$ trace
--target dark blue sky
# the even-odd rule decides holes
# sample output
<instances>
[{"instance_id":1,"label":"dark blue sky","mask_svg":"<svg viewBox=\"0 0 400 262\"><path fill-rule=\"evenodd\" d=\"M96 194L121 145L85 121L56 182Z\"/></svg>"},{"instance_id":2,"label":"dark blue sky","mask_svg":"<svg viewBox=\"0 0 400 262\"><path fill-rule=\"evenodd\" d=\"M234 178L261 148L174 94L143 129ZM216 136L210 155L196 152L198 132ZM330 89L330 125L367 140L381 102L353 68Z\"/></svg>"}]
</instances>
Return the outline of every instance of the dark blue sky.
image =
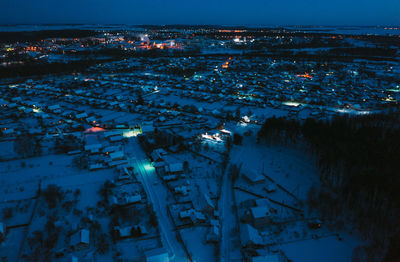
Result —
<instances>
[{"instance_id":1,"label":"dark blue sky","mask_svg":"<svg viewBox=\"0 0 400 262\"><path fill-rule=\"evenodd\" d=\"M149 24L230 24L259 25L281 25L296 24L319 25L400 25L400 0L282 0L201 0L197 1L185 0L144 0L140 1L134 0L0 0L0 24L27 23L31 24L40 23L98 23Z\"/></svg>"}]
</instances>

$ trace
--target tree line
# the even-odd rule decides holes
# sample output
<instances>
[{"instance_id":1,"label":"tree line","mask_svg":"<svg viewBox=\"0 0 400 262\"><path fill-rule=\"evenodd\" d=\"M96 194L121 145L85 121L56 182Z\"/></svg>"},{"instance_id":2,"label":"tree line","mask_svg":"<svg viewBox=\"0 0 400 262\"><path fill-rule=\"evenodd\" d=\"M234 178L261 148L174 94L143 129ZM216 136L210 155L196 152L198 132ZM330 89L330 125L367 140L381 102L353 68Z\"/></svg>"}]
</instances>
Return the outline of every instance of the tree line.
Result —
<instances>
[{"instance_id":1,"label":"tree line","mask_svg":"<svg viewBox=\"0 0 400 262\"><path fill-rule=\"evenodd\" d=\"M376 250L382 250L389 247L385 261L393 261L389 257L400 257L399 249L400 222L399 218L400 196L400 128L398 110L394 110L390 112L360 116L341 115L325 120L308 119L303 121L283 118L271 118L266 120L258 134L259 142L301 147L311 153L316 159L322 186L318 189L313 188L308 197L308 204L315 208L327 219L344 221L354 226L369 240L375 245Z\"/></svg>"}]
</instances>

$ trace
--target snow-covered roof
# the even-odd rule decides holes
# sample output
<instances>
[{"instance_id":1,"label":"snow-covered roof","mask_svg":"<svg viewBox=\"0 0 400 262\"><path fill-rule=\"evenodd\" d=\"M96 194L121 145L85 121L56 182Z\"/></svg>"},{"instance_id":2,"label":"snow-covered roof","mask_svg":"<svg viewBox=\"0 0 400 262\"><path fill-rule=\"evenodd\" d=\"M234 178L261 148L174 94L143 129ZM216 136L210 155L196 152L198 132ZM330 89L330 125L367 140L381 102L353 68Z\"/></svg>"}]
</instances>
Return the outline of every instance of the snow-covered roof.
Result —
<instances>
[{"instance_id":1,"label":"snow-covered roof","mask_svg":"<svg viewBox=\"0 0 400 262\"><path fill-rule=\"evenodd\" d=\"M160 153L158 152L160 151L155 150L151 153L151 157L153 160L154 161L162 160L162 157Z\"/></svg>"},{"instance_id":2,"label":"snow-covered roof","mask_svg":"<svg viewBox=\"0 0 400 262\"><path fill-rule=\"evenodd\" d=\"M78 114L77 113L76 118L85 118L89 115L86 114L86 112Z\"/></svg>"},{"instance_id":3,"label":"snow-covered roof","mask_svg":"<svg viewBox=\"0 0 400 262\"><path fill-rule=\"evenodd\" d=\"M91 171L104 168L104 165L101 163L97 163L89 165L89 170L91 170Z\"/></svg>"},{"instance_id":4,"label":"snow-covered roof","mask_svg":"<svg viewBox=\"0 0 400 262\"><path fill-rule=\"evenodd\" d=\"M250 225L249 224L245 224L240 227L240 233L241 237L240 238L244 246L249 245L259 245L263 243L262 239L258 231Z\"/></svg>"},{"instance_id":5,"label":"snow-covered roof","mask_svg":"<svg viewBox=\"0 0 400 262\"><path fill-rule=\"evenodd\" d=\"M121 135L115 135L117 136L112 136L109 138L111 142L115 142L123 140L125 138Z\"/></svg>"},{"instance_id":6,"label":"snow-covered roof","mask_svg":"<svg viewBox=\"0 0 400 262\"><path fill-rule=\"evenodd\" d=\"M88 144L90 145L85 145L84 149L87 151L90 151L102 148L103 147L102 144Z\"/></svg>"},{"instance_id":7,"label":"snow-covered roof","mask_svg":"<svg viewBox=\"0 0 400 262\"><path fill-rule=\"evenodd\" d=\"M255 171L256 170L250 170L248 171L243 173L243 177L244 175L250 182L255 183L261 182L265 180L265 177L261 174L260 173Z\"/></svg>"},{"instance_id":8,"label":"snow-covered roof","mask_svg":"<svg viewBox=\"0 0 400 262\"><path fill-rule=\"evenodd\" d=\"M168 171L172 173L183 172L183 163L171 163L173 164L169 164L168 167Z\"/></svg>"},{"instance_id":9,"label":"snow-covered roof","mask_svg":"<svg viewBox=\"0 0 400 262\"><path fill-rule=\"evenodd\" d=\"M250 210L252 215L254 219L264 218L268 216L269 214L269 210L267 206L260 206L256 207L252 207Z\"/></svg>"},{"instance_id":10,"label":"snow-covered roof","mask_svg":"<svg viewBox=\"0 0 400 262\"><path fill-rule=\"evenodd\" d=\"M132 227L131 226L127 226L127 227L120 228L118 229L120 237L127 237L131 236Z\"/></svg>"},{"instance_id":11,"label":"snow-covered roof","mask_svg":"<svg viewBox=\"0 0 400 262\"><path fill-rule=\"evenodd\" d=\"M119 151L111 153L109 155L112 160L120 159L124 157L124 153L122 151Z\"/></svg>"},{"instance_id":12,"label":"snow-covered roof","mask_svg":"<svg viewBox=\"0 0 400 262\"><path fill-rule=\"evenodd\" d=\"M71 236L71 240L70 241L71 245L75 246L78 245L82 244L89 245L90 241L90 234L89 230L85 229L82 229Z\"/></svg>"},{"instance_id":13,"label":"snow-covered roof","mask_svg":"<svg viewBox=\"0 0 400 262\"><path fill-rule=\"evenodd\" d=\"M48 106L49 111L50 110L53 110L60 109L60 107L57 103L56 105Z\"/></svg>"}]
</instances>

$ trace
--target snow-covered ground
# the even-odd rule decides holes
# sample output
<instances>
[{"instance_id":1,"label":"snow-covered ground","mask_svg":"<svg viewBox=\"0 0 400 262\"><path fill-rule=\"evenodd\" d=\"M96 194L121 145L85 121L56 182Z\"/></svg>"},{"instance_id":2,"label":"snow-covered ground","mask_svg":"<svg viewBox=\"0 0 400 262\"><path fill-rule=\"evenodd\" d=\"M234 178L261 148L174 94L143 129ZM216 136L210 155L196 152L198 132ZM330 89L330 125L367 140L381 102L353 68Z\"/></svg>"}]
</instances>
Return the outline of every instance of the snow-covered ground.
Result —
<instances>
[{"instance_id":1,"label":"snow-covered ground","mask_svg":"<svg viewBox=\"0 0 400 262\"><path fill-rule=\"evenodd\" d=\"M341 235L342 240L338 240L338 237L332 236L315 240L316 239L305 240L301 241L297 241L287 244L283 244L279 247L284 251L286 255L291 261L296 262L317 262L321 261L332 262L337 262L339 261L348 262L352 261L352 253L354 248L360 244L360 240L353 236L345 234L347 235Z\"/></svg>"},{"instance_id":2,"label":"snow-covered ground","mask_svg":"<svg viewBox=\"0 0 400 262\"><path fill-rule=\"evenodd\" d=\"M302 211L296 212L283 206L276 205L270 202L270 206L276 208L278 214L274 216L274 224L257 226L264 243L268 244L268 248L260 249L258 253L267 253L273 250L280 250L289 259L295 262L307 261L311 262L328 261L351 261L352 250L363 243L356 235L350 235L348 228L341 231L330 230L323 224L320 229L310 229L307 225L308 218L315 219L315 215L308 213L307 208L303 206L308 191L312 185L319 186L317 171L313 159L300 150L260 144L256 143L255 135L244 137L243 144L233 146L230 156L230 163L240 166L242 174L253 170L258 173L264 174L264 182L252 185L240 176L235 183L235 198L239 217L245 216L245 208L239 206L246 206L249 201L262 200L261 196L266 199L271 199ZM227 201L223 201L228 207L222 205L223 236L229 234L223 230L229 227L230 220L234 220L234 213L228 209L232 206ZM223 237L221 244L221 252L230 247L227 243L227 237ZM267 185L272 185L273 191L268 193L263 189ZM224 199L224 191L229 193L229 188L223 188L221 199ZM225 256L226 252L221 254L221 262Z\"/></svg>"}]
</instances>

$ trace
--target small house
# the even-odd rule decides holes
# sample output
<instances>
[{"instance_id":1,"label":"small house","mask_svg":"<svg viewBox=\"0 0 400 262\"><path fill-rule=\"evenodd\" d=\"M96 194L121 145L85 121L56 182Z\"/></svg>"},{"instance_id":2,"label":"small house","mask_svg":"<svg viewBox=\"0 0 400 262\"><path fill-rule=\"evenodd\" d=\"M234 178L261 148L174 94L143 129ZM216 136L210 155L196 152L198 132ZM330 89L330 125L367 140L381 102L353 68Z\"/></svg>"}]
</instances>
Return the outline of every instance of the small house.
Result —
<instances>
[{"instance_id":1,"label":"small house","mask_svg":"<svg viewBox=\"0 0 400 262\"><path fill-rule=\"evenodd\" d=\"M182 174L184 172L183 163L173 163L171 164L167 164L169 165L165 166L165 172L168 174Z\"/></svg>"},{"instance_id":2,"label":"small house","mask_svg":"<svg viewBox=\"0 0 400 262\"><path fill-rule=\"evenodd\" d=\"M270 223L270 217L269 208L266 206L256 206L258 207L254 207L250 208L250 212L253 223L255 226L259 226L266 225L269 221Z\"/></svg>"},{"instance_id":3,"label":"small house","mask_svg":"<svg viewBox=\"0 0 400 262\"><path fill-rule=\"evenodd\" d=\"M213 204L211 199L207 194L203 193L201 193L199 199L198 197L196 202L195 200L195 205L197 210L201 210L203 212L208 214L212 214L215 208L214 204Z\"/></svg>"},{"instance_id":4,"label":"small house","mask_svg":"<svg viewBox=\"0 0 400 262\"><path fill-rule=\"evenodd\" d=\"M261 174L260 173L255 171L256 170L250 170L248 171L243 173L243 177L251 184L256 184L263 183L265 181L265 177Z\"/></svg>"},{"instance_id":5,"label":"small house","mask_svg":"<svg viewBox=\"0 0 400 262\"><path fill-rule=\"evenodd\" d=\"M162 157L160 152L158 150L154 150L151 154L151 158L153 161L154 162L159 162L163 161L163 157Z\"/></svg>"},{"instance_id":6,"label":"small house","mask_svg":"<svg viewBox=\"0 0 400 262\"><path fill-rule=\"evenodd\" d=\"M242 244L242 246L254 246L261 245L263 244L263 240L258 231L250 225L249 224L245 224L240 227L240 237Z\"/></svg>"},{"instance_id":7,"label":"small house","mask_svg":"<svg viewBox=\"0 0 400 262\"><path fill-rule=\"evenodd\" d=\"M124 153L122 151L118 151L116 152L110 153L109 155L112 161L124 159Z\"/></svg>"},{"instance_id":8,"label":"small house","mask_svg":"<svg viewBox=\"0 0 400 262\"><path fill-rule=\"evenodd\" d=\"M70 240L70 244L71 248L75 249L75 250L89 247L90 243L90 234L89 230L85 229L82 229L71 236Z\"/></svg>"}]
</instances>

